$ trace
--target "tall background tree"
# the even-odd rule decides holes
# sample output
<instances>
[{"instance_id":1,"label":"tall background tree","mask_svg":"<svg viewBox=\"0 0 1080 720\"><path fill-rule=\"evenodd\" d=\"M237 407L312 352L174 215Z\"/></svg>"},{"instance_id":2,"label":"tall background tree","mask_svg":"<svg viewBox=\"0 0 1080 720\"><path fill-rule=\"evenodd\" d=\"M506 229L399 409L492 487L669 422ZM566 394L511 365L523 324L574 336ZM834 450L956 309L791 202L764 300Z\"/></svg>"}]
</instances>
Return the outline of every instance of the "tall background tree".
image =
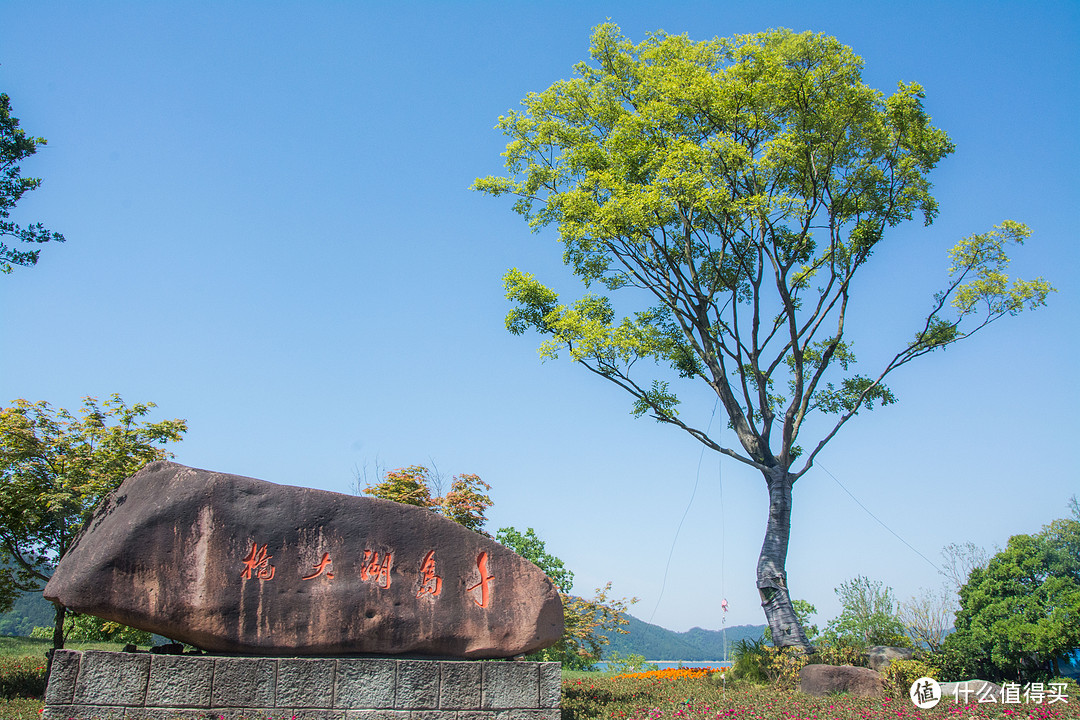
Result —
<instances>
[{"instance_id":1,"label":"tall background tree","mask_svg":"<svg viewBox=\"0 0 1080 720\"><path fill-rule=\"evenodd\" d=\"M857 374L847 319L856 279L889 229L918 215L929 225L938 211L927 175L954 148L946 133L930 124L919 84L903 83L888 97L861 82L862 60L833 37L780 30L697 43L660 32L635 46L609 22L592 34L591 61L576 65L577 76L525 97L522 108L498 119L507 137L506 176L479 178L473 188L491 194L516 196L514 207L535 231L554 224L564 247L563 260L587 286L618 290L631 313L619 318L608 296L590 293L570 305L530 274L512 269L504 277L507 297L517 304L506 319L511 333L537 332L545 337L540 353L547 359L563 354L633 395L633 412L682 429L707 446L760 471L769 493L768 524L757 567L756 583L775 644L811 648L792 607L786 574L793 483L809 470L820 451L857 412L896 401L885 377L920 356L956 343L1003 317L1042 305L1052 288L1044 281L1008 280L1006 247L1029 236L1026 226L1010 221L956 243L944 287L930 299L925 318L882 365L870 374ZM669 380L676 375L703 381L718 397L739 444L730 446L680 416ZM826 421L815 442L799 444L803 424L817 412Z\"/></svg>"},{"instance_id":2,"label":"tall background tree","mask_svg":"<svg viewBox=\"0 0 1080 720\"><path fill-rule=\"evenodd\" d=\"M6 236L24 243L38 244L51 241L63 243L65 239L60 233L48 231L40 222L22 227L10 219L11 211L26 192L36 189L43 181L38 178L21 178L20 161L35 154L38 147L46 145L46 139L39 137L27 136L19 126L19 120L12 115L9 95L0 93L0 236ZM10 247L0 239L0 272L11 273L13 265L31 266L37 263L40 249L22 250Z\"/></svg>"},{"instance_id":3,"label":"tall background tree","mask_svg":"<svg viewBox=\"0 0 1080 720\"><path fill-rule=\"evenodd\" d=\"M161 446L180 440L187 428L184 419L151 422L142 419L156 406L152 403L139 403L129 406L116 394L103 403L87 396L78 417L61 408L55 409L45 402L33 403L20 399L0 411L0 559L0 608L8 609L18 592L41 591L76 535L101 500L127 478L149 462L172 456ZM66 608L57 604L53 636L54 647L63 648Z\"/></svg>"},{"instance_id":4,"label":"tall background tree","mask_svg":"<svg viewBox=\"0 0 1080 720\"><path fill-rule=\"evenodd\" d=\"M1043 680L1061 675L1060 660L1080 649L1080 511L1074 507L1073 517L1055 520L1034 535L1016 535L982 567L975 567L960 592L960 609L956 616L955 631L944 640L943 651L947 661L960 672L998 680L1023 681Z\"/></svg>"}]
</instances>

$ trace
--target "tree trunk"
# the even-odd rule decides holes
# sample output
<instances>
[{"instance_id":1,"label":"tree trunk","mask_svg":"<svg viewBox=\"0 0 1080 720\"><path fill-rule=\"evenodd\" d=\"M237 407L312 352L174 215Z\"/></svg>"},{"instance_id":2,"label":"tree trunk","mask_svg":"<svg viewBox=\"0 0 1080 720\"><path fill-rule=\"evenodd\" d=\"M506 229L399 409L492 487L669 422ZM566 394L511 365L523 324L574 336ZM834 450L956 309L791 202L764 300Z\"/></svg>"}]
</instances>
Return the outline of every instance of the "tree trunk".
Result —
<instances>
[{"instance_id":1,"label":"tree trunk","mask_svg":"<svg viewBox=\"0 0 1080 720\"><path fill-rule=\"evenodd\" d=\"M64 637L63 629L66 612L66 608L62 605L56 602L55 607L55 619L53 641L53 647L46 654L47 660L45 677L47 682L51 675L51 668L54 656L55 650L59 649L63 649Z\"/></svg>"},{"instance_id":2,"label":"tree trunk","mask_svg":"<svg viewBox=\"0 0 1080 720\"><path fill-rule=\"evenodd\" d=\"M797 619L787 587L785 566L790 534L790 521L792 480L786 469L777 466L763 472L768 486L770 503L767 528L757 567L757 585L774 644L778 647L795 647L810 653L815 652Z\"/></svg>"},{"instance_id":3,"label":"tree trunk","mask_svg":"<svg viewBox=\"0 0 1080 720\"><path fill-rule=\"evenodd\" d=\"M64 649L64 623L66 615L66 608L59 603L55 603L55 618L53 638L53 649Z\"/></svg>"}]
</instances>

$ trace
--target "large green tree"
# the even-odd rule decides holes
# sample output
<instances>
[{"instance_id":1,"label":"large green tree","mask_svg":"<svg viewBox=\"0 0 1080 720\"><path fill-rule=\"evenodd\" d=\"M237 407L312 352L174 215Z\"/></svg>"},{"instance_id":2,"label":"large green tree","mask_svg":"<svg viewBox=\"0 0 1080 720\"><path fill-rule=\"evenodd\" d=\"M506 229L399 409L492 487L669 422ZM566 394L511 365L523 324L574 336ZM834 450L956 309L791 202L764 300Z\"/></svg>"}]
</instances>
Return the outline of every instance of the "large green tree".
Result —
<instances>
[{"instance_id":1,"label":"large green tree","mask_svg":"<svg viewBox=\"0 0 1080 720\"><path fill-rule=\"evenodd\" d=\"M513 268L504 278L508 298L516 303L506 322L515 335L532 330L546 337L540 349L545 359L563 354L633 395L633 412L682 429L707 446L760 471L769 493L768 524L757 568L757 586L775 643L810 648L791 605L786 575L793 484L809 470L820 451L857 412L896 401L884 381L889 374L920 356L957 342L999 318L1041 305L1052 288L1043 280L1009 282L1006 247L1028 237L1027 227L1012 221L962 240L953 248L945 286L929 301L926 316L885 362L869 374L857 374L848 321L857 276L889 229L918 215L929 225L938 211L927 173L954 148L946 133L930 124L919 84L903 83L888 97L861 82L862 61L851 49L824 35L780 30L701 42L659 32L635 46L613 24L603 24L592 34L591 61L576 65L577 76L525 97L522 109L500 117L498 127L510 138L504 156L508 175L477 179L473 188L495 196L510 194L533 230L556 225L565 261L588 287L620 291L622 318L606 294L590 293L569 304L532 275ZM730 445L677 413L678 400L668 382L676 374L701 381L718 396L737 441ZM807 443L799 435L816 412L821 435Z\"/></svg>"},{"instance_id":2,"label":"large green tree","mask_svg":"<svg viewBox=\"0 0 1080 720\"><path fill-rule=\"evenodd\" d=\"M39 137L27 136L19 126L19 120L11 115L9 95L0 93L0 237L7 236L24 243L39 244L51 241L64 242L64 238L61 234L49 231L39 222L22 227L9 219L11 211L26 192L36 189L43 182L38 178L22 178L19 162L35 154L38 147L46 144L46 139ZM10 273L13 265L30 266L36 264L40 250L18 250L0 241L0 272Z\"/></svg>"},{"instance_id":3,"label":"large green tree","mask_svg":"<svg viewBox=\"0 0 1080 720\"><path fill-rule=\"evenodd\" d=\"M996 679L1029 680L1059 676L1058 659L1080 648L1080 512L1075 518L1055 520L1037 534L1011 536L1005 548L991 558L984 568L975 568L960 592L960 609L956 616L955 631L944 642L946 652L963 657L969 671Z\"/></svg>"},{"instance_id":4,"label":"large green tree","mask_svg":"<svg viewBox=\"0 0 1080 720\"><path fill-rule=\"evenodd\" d=\"M155 407L153 403L139 403L129 406L117 394L102 403L88 396L78 417L61 408L55 409L45 402L33 403L20 399L0 411L0 559L0 608L8 609L18 592L40 591L95 508L119 483L150 462L172 456L161 447L170 441L179 441L186 430L186 421L178 419L150 422L142 419ZM65 607L56 605L53 639L55 648L63 648Z\"/></svg>"}]
</instances>

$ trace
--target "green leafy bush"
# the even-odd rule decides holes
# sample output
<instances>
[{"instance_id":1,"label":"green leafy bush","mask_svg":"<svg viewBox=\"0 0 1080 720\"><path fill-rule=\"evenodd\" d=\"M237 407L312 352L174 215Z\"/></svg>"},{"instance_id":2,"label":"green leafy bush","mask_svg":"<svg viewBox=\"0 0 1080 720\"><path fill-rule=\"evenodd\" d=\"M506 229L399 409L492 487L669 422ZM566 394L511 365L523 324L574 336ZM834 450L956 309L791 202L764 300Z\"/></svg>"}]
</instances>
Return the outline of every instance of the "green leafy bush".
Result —
<instances>
[{"instance_id":1,"label":"green leafy bush","mask_svg":"<svg viewBox=\"0 0 1080 720\"><path fill-rule=\"evenodd\" d=\"M940 667L942 676L938 681L957 682L973 678L998 679L995 669L982 646L968 634L954 633L945 638L941 648L934 656L934 664Z\"/></svg>"},{"instance_id":2,"label":"green leafy bush","mask_svg":"<svg viewBox=\"0 0 1080 720\"><path fill-rule=\"evenodd\" d=\"M864 648L858 645L842 641L832 642L819 642L816 647L817 651L811 658L812 663L838 666L847 665L862 667L868 667L868 656Z\"/></svg>"},{"instance_id":3,"label":"green leafy bush","mask_svg":"<svg viewBox=\"0 0 1080 720\"><path fill-rule=\"evenodd\" d=\"M787 647L783 648L767 647L766 651L769 658L766 674L768 681L778 690L788 690L795 689L799 684L799 671L810 662L810 656L800 649Z\"/></svg>"},{"instance_id":4,"label":"green leafy bush","mask_svg":"<svg viewBox=\"0 0 1080 720\"><path fill-rule=\"evenodd\" d=\"M921 677L930 677L938 680L942 675L939 668L922 660L916 659L895 659L881 672L887 696L894 698L903 698L908 696L912 684Z\"/></svg>"},{"instance_id":5,"label":"green leafy bush","mask_svg":"<svg viewBox=\"0 0 1080 720\"><path fill-rule=\"evenodd\" d=\"M764 640L759 640L744 638L733 646L733 663L729 673L732 678L757 683L763 683L767 681L769 664L771 664L771 659L768 653L768 646Z\"/></svg>"},{"instance_id":6,"label":"green leafy bush","mask_svg":"<svg viewBox=\"0 0 1080 720\"><path fill-rule=\"evenodd\" d=\"M8 699L15 698L43 698L45 689L46 658L25 655L24 657L0 657L0 697Z\"/></svg>"},{"instance_id":7,"label":"green leafy bush","mask_svg":"<svg viewBox=\"0 0 1080 720\"><path fill-rule=\"evenodd\" d=\"M65 620L65 640L73 642L111 642L123 645L130 644L148 646L153 643L152 633L89 615L75 615L69 614ZM52 639L54 631L53 627L35 627L30 634L32 638Z\"/></svg>"}]
</instances>

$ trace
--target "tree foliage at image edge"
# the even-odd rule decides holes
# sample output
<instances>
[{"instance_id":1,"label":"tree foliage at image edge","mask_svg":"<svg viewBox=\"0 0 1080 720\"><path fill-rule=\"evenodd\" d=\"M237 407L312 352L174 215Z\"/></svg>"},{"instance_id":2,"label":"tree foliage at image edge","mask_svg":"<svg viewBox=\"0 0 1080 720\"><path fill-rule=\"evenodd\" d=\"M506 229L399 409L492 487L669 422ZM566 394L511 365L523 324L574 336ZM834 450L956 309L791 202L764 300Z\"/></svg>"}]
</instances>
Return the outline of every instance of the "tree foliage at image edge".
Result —
<instances>
[{"instance_id":1,"label":"tree foliage at image edge","mask_svg":"<svg viewBox=\"0 0 1080 720\"><path fill-rule=\"evenodd\" d=\"M48 231L40 222L23 227L9 219L12 210L24 194L39 187L43 181L39 178L22 178L19 162L35 154L38 148L47 144L45 138L29 136L19 126L19 120L11 115L10 97L0 92L0 236L8 236L25 243L39 244L51 241L63 243L65 239L60 233ZM17 250L0 241L0 273L11 273L13 265L30 266L37 264L40 250Z\"/></svg>"}]
</instances>

